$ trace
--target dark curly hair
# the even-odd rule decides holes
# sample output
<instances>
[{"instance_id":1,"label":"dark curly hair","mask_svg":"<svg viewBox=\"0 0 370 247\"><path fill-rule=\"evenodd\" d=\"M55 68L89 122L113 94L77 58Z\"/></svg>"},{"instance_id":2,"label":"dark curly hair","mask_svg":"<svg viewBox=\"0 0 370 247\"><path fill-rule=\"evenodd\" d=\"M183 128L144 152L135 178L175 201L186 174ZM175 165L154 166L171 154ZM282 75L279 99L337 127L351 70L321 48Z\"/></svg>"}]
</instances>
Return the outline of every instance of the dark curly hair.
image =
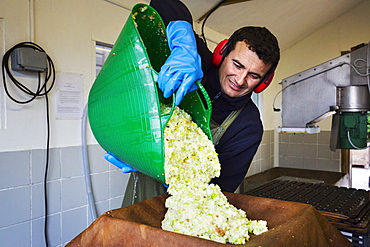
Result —
<instances>
[{"instance_id":1,"label":"dark curly hair","mask_svg":"<svg viewBox=\"0 0 370 247\"><path fill-rule=\"evenodd\" d=\"M255 52L262 61L267 64L272 64L272 66L268 73L273 72L276 68L280 59L280 49L276 38L267 28L263 27L250 26L246 26L239 29L234 32L229 39L225 46L225 48L222 53L224 59L233 49L234 51L235 46L238 41L244 41L248 45L250 50Z\"/></svg>"}]
</instances>

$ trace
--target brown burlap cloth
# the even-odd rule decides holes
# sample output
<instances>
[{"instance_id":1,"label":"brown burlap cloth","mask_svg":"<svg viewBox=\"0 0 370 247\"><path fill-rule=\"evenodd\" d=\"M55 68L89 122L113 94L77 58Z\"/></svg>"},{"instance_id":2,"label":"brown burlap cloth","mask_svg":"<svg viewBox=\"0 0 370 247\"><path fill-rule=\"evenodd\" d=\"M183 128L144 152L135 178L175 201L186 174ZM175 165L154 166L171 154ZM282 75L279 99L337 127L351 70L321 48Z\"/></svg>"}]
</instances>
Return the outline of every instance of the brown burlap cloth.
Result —
<instances>
[{"instance_id":1,"label":"brown burlap cloth","mask_svg":"<svg viewBox=\"0 0 370 247\"><path fill-rule=\"evenodd\" d=\"M352 245L333 225L312 206L307 204L276 200L232 193L225 193L230 203L237 207L246 211L248 218L253 220L262 219L268 222L269 231L259 235L251 235L250 241L245 244L239 246L259 246L263 247L272 246L292 246L296 247L307 246L317 247L320 246L334 246L343 247ZM160 227L166 211L164 203L168 195L164 194L124 208L117 209L104 213L87 228L69 243L67 247L84 246L158 246L162 247L171 246L224 246L230 244L223 244L203 239L161 230Z\"/></svg>"}]
</instances>

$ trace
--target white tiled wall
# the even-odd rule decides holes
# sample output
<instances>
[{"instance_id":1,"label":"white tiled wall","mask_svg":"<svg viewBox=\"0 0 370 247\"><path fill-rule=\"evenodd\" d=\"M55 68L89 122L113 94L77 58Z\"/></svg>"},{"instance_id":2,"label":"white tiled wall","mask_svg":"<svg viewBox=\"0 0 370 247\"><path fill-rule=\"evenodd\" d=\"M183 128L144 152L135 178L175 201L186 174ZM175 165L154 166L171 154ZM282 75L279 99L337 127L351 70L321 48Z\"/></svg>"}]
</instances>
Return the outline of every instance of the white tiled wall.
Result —
<instances>
[{"instance_id":1,"label":"white tiled wall","mask_svg":"<svg viewBox=\"0 0 370 247\"><path fill-rule=\"evenodd\" d=\"M45 165L45 150L28 150L24 151L0 152L0 158L0 246L4 247L11 246L45 246L44 233L44 193L43 184ZM49 172L47 184L48 196L48 236L50 246L63 246L87 227L92 221L87 202L87 196L83 171L81 147L66 147L64 148L54 148L50 150ZM123 173L117 168L105 161L103 157L104 151L97 145L88 146L90 172L91 172L92 187L98 216L111 209L120 207L129 175Z\"/></svg>"},{"instance_id":2,"label":"white tiled wall","mask_svg":"<svg viewBox=\"0 0 370 247\"><path fill-rule=\"evenodd\" d=\"M340 153L338 150L334 152L330 150L330 131L322 131L317 134L289 133L283 133L279 134L279 166L283 167L305 169L338 172L340 171Z\"/></svg>"},{"instance_id":3,"label":"white tiled wall","mask_svg":"<svg viewBox=\"0 0 370 247\"><path fill-rule=\"evenodd\" d=\"M276 130L265 130L263 134L263 137L260 145L255 155L250 167L246 176L251 176L258 173L265 171L274 167L274 131Z\"/></svg>"},{"instance_id":4,"label":"white tiled wall","mask_svg":"<svg viewBox=\"0 0 370 247\"><path fill-rule=\"evenodd\" d=\"M340 171L340 153L338 150L333 153L330 149L330 131L322 131L318 134L288 133L279 134L279 166L282 167L319 170L338 172ZM274 132L277 130L265 130L262 141L252 162L251 166L248 171L247 177L265 171L274 167Z\"/></svg>"}]
</instances>

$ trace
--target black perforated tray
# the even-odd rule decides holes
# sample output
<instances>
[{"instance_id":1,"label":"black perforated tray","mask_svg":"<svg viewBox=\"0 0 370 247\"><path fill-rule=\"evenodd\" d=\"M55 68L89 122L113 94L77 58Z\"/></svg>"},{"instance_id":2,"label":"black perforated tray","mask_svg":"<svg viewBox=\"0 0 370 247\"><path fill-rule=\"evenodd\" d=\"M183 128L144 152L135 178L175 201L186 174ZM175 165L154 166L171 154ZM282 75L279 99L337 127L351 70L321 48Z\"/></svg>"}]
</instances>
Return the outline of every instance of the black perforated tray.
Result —
<instances>
[{"instance_id":1,"label":"black perforated tray","mask_svg":"<svg viewBox=\"0 0 370 247\"><path fill-rule=\"evenodd\" d=\"M278 178L263 184L256 188L250 190L244 193L248 195L277 199L296 202L306 203L312 205L333 223L341 228L349 228L356 231L365 232L369 232L370 210L370 192L365 190L359 190L351 188L339 187L325 184L322 182L308 182L296 181L284 178Z\"/></svg>"}]
</instances>

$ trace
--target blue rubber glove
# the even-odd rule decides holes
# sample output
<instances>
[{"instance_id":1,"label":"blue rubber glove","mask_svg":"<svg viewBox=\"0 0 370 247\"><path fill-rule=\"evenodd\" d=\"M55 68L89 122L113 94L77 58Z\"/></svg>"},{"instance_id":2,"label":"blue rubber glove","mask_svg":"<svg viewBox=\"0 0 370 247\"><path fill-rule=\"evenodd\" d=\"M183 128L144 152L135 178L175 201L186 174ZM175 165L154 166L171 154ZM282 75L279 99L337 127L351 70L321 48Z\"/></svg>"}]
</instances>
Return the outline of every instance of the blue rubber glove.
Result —
<instances>
[{"instance_id":1,"label":"blue rubber glove","mask_svg":"<svg viewBox=\"0 0 370 247\"><path fill-rule=\"evenodd\" d=\"M104 158L109 162L121 169L123 173L138 172L140 172L133 168L129 165L121 161L112 154L113 153L108 152L104 154Z\"/></svg>"},{"instance_id":2,"label":"blue rubber glove","mask_svg":"<svg viewBox=\"0 0 370 247\"><path fill-rule=\"evenodd\" d=\"M109 152L108 152L104 154L104 157L106 160L119 168L121 168L123 173L137 172L140 173L140 172L133 168L129 165L121 161L111 153ZM162 185L166 188L170 187L168 185L163 183Z\"/></svg>"},{"instance_id":3,"label":"blue rubber glove","mask_svg":"<svg viewBox=\"0 0 370 247\"><path fill-rule=\"evenodd\" d=\"M196 81L201 81L203 74L201 67L201 59L197 51L197 47L192 25L185 21L171 21L167 27L167 33L168 41L171 51L171 53L162 67L158 76L158 86L164 92L163 96L166 98L170 97L176 91L175 105L179 105L186 94L197 89Z\"/></svg>"}]
</instances>

